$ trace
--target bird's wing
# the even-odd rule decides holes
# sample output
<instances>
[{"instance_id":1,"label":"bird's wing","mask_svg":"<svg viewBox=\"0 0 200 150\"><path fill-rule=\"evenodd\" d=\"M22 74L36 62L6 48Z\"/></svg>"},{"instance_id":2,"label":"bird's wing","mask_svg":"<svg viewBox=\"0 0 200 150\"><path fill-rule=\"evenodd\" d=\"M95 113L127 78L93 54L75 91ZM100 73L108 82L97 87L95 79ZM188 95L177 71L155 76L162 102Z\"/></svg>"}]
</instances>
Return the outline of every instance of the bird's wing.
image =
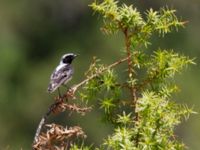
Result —
<instances>
[{"instance_id":1,"label":"bird's wing","mask_svg":"<svg viewBox=\"0 0 200 150\"><path fill-rule=\"evenodd\" d=\"M49 92L52 92L56 90L59 86L65 82L70 79L73 73L73 71L71 65L66 65L68 64L64 65L61 68L60 66L58 70L57 67L54 72L52 74L50 78L50 83L48 89Z\"/></svg>"}]
</instances>

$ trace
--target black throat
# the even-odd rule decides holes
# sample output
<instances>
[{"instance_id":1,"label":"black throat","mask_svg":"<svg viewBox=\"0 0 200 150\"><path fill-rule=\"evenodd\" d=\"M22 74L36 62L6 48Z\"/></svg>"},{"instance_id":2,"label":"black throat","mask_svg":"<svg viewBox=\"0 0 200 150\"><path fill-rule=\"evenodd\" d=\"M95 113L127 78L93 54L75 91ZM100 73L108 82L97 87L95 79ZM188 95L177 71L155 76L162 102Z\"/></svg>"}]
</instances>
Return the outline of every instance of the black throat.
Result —
<instances>
[{"instance_id":1,"label":"black throat","mask_svg":"<svg viewBox=\"0 0 200 150\"><path fill-rule=\"evenodd\" d=\"M72 56L68 56L66 57L62 60L63 62L63 63L67 64L71 64L73 59L75 58Z\"/></svg>"}]
</instances>

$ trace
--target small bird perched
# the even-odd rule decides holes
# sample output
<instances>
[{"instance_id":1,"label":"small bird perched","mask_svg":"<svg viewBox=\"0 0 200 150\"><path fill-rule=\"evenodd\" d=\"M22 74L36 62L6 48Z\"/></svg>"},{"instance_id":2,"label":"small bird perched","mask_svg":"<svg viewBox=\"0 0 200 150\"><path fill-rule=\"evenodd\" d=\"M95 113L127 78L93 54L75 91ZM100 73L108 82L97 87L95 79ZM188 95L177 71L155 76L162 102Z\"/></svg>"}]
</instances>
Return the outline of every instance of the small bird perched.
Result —
<instances>
[{"instance_id":1,"label":"small bird perched","mask_svg":"<svg viewBox=\"0 0 200 150\"><path fill-rule=\"evenodd\" d=\"M50 77L50 81L47 91L50 93L54 92L57 88L60 96L59 88L61 85L65 85L72 77L73 72L73 68L72 68L71 64L73 60L77 55L76 55L72 53L67 53L69 54L64 54L61 59L60 62L60 63L53 72Z\"/></svg>"}]
</instances>

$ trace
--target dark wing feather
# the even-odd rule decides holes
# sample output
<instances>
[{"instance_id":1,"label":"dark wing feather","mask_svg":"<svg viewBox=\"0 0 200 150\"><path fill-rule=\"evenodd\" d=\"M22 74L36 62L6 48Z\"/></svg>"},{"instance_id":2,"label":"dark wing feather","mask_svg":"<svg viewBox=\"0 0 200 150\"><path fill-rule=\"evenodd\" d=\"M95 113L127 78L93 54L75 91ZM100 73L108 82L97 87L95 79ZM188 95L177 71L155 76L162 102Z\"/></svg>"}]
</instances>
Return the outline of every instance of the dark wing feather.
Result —
<instances>
[{"instance_id":1,"label":"dark wing feather","mask_svg":"<svg viewBox=\"0 0 200 150\"><path fill-rule=\"evenodd\" d=\"M71 65L67 64L65 65L64 65L60 68L58 70L56 69L52 74L50 78L51 82L50 80L50 83L48 87L48 91L51 92L55 91L61 84L63 84L68 81L71 77L73 73L73 71Z\"/></svg>"}]
</instances>

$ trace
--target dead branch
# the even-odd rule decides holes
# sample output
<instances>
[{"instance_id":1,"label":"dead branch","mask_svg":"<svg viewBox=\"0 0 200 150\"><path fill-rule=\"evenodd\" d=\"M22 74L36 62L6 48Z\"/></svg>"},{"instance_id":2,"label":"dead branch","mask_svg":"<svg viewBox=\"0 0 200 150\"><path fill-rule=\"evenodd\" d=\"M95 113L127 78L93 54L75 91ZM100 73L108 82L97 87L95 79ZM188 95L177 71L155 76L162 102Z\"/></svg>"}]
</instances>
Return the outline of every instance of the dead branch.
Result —
<instances>
[{"instance_id":1,"label":"dead branch","mask_svg":"<svg viewBox=\"0 0 200 150\"><path fill-rule=\"evenodd\" d=\"M86 138L86 136L85 134L79 126L69 127L71 128L64 127L60 125L54 124L47 124L46 127L48 128L46 132L47 133L41 133L43 134L39 135L38 140L35 144L34 142L33 149L36 150L46 150L51 149L57 146L57 147L65 149L66 145L68 147L70 147L70 142L69 142L71 138L75 137L75 138L79 137ZM56 142L56 146L55 144Z\"/></svg>"}]
</instances>

